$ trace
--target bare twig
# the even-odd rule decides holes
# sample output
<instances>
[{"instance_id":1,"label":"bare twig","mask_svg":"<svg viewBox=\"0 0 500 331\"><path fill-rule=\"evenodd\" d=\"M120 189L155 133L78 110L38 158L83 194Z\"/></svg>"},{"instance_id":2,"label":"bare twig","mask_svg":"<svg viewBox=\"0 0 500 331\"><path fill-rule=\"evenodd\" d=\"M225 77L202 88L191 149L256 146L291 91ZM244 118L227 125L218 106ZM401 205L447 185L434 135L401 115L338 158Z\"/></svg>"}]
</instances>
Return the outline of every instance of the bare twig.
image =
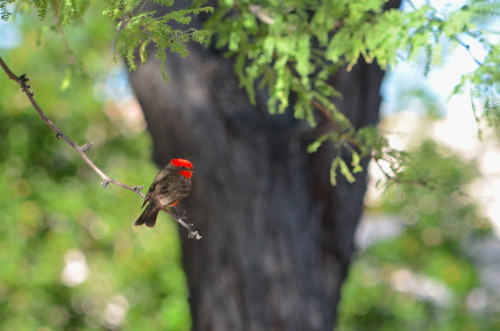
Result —
<instances>
[{"instance_id":1,"label":"bare twig","mask_svg":"<svg viewBox=\"0 0 500 331\"><path fill-rule=\"evenodd\" d=\"M24 73L20 76L16 76L5 63L0 56L0 65L7 74L9 78L17 82L30 101L33 106L40 116L43 122L47 124L56 135L56 139L62 139L78 152L84 161L101 177L103 186L106 187L111 183L134 192L136 193L144 199L146 196L139 191L144 186L130 186L109 177L98 167L93 162L85 153L92 147L92 143L86 143L79 147L75 142L62 132L48 117L35 100L34 93L30 91L30 86L26 84L30 79Z\"/></svg>"},{"instance_id":2,"label":"bare twig","mask_svg":"<svg viewBox=\"0 0 500 331\"><path fill-rule=\"evenodd\" d=\"M396 175L398 174L390 174L385 170L380 162L384 160L372 153L372 157L378 167L389 183L403 184L416 185L424 187L430 189L432 189L427 181L423 180L403 180Z\"/></svg>"},{"instance_id":3,"label":"bare twig","mask_svg":"<svg viewBox=\"0 0 500 331\"><path fill-rule=\"evenodd\" d=\"M0 65L10 79L14 80L19 85L30 101L32 105L40 116L43 122L49 126L51 130L55 132L57 139L62 139L78 152L87 165L101 177L103 187L107 187L110 183L134 192L144 199L145 195L139 191L144 187L134 185L130 186L109 177L98 167L94 163L85 153L92 147L92 143L86 143L81 146L78 145L58 128L39 106L34 97L34 93L30 91L30 87L27 83L30 79L24 74L18 76L14 74L0 56ZM188 224L183 221L183 217L177 216L165 207L163 210L176 219L177 222L189 231L188 238L192 238L201 239L201 236L194 229L192 224Z\"/></svg>"},{"instance_id":4,"label":"bare twig","mask_svg":"<svg viewBox=\"0 0 500 331\"><path fill-rule=\"evenodd\" d=\"M472 59L478 66L482 66L483 64L480 60L475 57L471 50L471 46L468 44L464 42L457 36L456 35L454 39L463 47L464 47L467 52Z\"/></svg>"},{"instance_id":5,"label":"bare twig","mask_svg":"<svg viewBox=\"0 0 500 331\"><path fill-rule=\"evenodd\" d=\"M197 233L199 232L194 230L194 226L192 223L188 224L189 223L184 222L184 216L176 215L170 210L169 210L167 206L161 209L164 211L177 221L178 225L179 224L189 231L188 236L188 238L194 238L198 240L202 238L202 236Z\"/></svg>"}]
</instances>

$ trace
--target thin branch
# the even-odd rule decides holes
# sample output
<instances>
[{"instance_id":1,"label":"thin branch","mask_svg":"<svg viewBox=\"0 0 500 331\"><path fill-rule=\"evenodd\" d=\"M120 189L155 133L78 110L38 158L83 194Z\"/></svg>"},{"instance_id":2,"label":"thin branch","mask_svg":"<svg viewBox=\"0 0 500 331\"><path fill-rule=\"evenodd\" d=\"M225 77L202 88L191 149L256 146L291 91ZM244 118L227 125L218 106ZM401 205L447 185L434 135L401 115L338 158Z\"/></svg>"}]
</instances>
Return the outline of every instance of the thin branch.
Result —
<instances>
[{"instance_id":1,"label":"thin branch","mask_svg":"<svg viewBox=\"0 0 500 331\"><path fill-rule=\"evenodd\" d=\"M113 184L136 193L142 198L144 199L145 195L139 191L143 188L143 185L139 186L134 185L130 186L109 177L98 167L94 163L85 153L92 147L92 143L86 143L81 146L78 145L58 128L39 106L34 97L34 93L30 91L31 86L26 83L31 79L24 74L18 76L13 73L1 57L0 58L0 65L10 79L14 80L21 88L26 95L44 123L46 123L55 134L57 139L62 139L78 152L88 166L101 177L102 181L101 183L103 187L107 187L109 184ZM163 210L176 219L177 222L189 231L188 238L192 238L201 239L201 236L194 229L192 224L188 224L183 221L183 217L176 216L169 210L165 207Z\"/></svg>"},{"instance_id":2,"label":"thin branch","mask_svg":"<svg viewBox=\"0 0 500 331\"><path fill-rule=\"evenodd\" d=\"M333 126L333 130L338 133L341 134L341 127L337 120L333 117L330 111L319 102L316 100L311 100L311 104L322 113L325 117L331 124ZM358 148L361 146L361 143L354 138L350 135L342 135L342 140L343 140L349 143Z\"/></svg>"},{"instance_id":3,"label":"thin branch","mask_svg":"<svg viewBox=\"0 0 500 331\"><path fill-rule=\"evenodd\" d=\"M413 4L414 3L410 0L406 0L405 2L409 4L414 10L418 8Z\"/></svg>"},{"instance_id":4,"label":"thin branch","mask_svg":"<svg viewBox=\"0 0 500 331\"><path fill-rule=\"evenodd\" d=\"M470 93L469 97L473 114L478 130L478 137L480 141L483 141L483 132L481 128L481 120L482 118L478 113L472 94Z\"/></svg>"},{"instance_id":5,"label":"thin branch","mask_svg":"<svg viewBox=\"0 0 500 331\"><path fill-rule=\"evenodd\" d=\"M339 124L333 117L329 110L325 107L319 102L315 100L311 100L311 104L320 111L322 112L325 117L332 125L334 129L334 131L339 132L340 132L341 129Z\"/></svg>"},{"instance_id":6,"label":"thin branch","mask_svg":"<svg viewBox=\"0 0 500 331\"><path fill-rule=\"evenodd\" d=\"M199 232L194 230L194 224L184 222L184 216L176 215L166 206L165 207L161 209L164 211L177 221L177 223L184 227L185 229L189 231L188 236L189 239L194 238L198 240L202 239L202 236L197 233Z\"/></svg>"},{"instance_id":7,"label":"thin branch","mask_svg":"<svg viewBox=\"0 0 500 331\"><path fill-rule=\"evenodd\" d=\"M471 48L470 45L464 42L457 36L454 38L461 46L465 48L469 55L472 59L478 66L482 66L483 64L480 60L475 57L470 48Z\"/></svg>"},{"instance_id":8,"label":"thin branch","mask_svg":"<svg viewBox=\"0 0 500 331\"><path fill-rule=\"evenodd\" d=\"M417 185L430 189L432 189L429 184L429 183L423 180L403 180L398 177L396 173L392 175L387 172L380 163L383 159L382 159L378 157L373 152L372 157L378 167L389 183L404 184L413 185ZM383 160L387 162L389 161Z\"/></svg>"},{"instance_id":9,"label":"thin branch","mask_svg":"<svg viewBox=\"0 0 500 331\"><path fill-rule=\"evenodd\" d=\"M75 142L62 132L48 117L35 100L34 93L30 91L31 86L26 84L30 79L24 74L18 76L13 73L0 56L0 65L11 79L17 82L20 86L22 90L26 95L44 123L46 123L56 134L56 139L62 139L78 152L84 161L101 177L103 186L106 187L111 183L134 192L136 193L144 199L146 196L139 191L144 186L130 186L109 177L98 167L94 163L85 153L92 147L92 143L86 143L79 147Z\"/></svg>"}]
</instances>

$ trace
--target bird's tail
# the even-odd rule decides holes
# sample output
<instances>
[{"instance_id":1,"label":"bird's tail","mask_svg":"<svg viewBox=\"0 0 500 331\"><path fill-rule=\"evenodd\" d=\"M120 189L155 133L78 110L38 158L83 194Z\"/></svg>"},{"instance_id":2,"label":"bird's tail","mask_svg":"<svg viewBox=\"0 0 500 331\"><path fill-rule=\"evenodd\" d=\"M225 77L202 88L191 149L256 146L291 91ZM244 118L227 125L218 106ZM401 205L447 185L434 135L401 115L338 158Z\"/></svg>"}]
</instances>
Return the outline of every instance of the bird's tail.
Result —
<instances>
[{"instance_id":1,"label":"bird's tail","mask_svg":"<svg viewBox=\"0 0 500 331\"><path fill-rule=\"evenodd\" d=\"M140 216L135 223L136 227L137 226L144 224L149 227L151 228L155 226L156 221L158 214L158 210L157 212L152 204L148 204L148 205Z\"/></svg>"}]
</instances>

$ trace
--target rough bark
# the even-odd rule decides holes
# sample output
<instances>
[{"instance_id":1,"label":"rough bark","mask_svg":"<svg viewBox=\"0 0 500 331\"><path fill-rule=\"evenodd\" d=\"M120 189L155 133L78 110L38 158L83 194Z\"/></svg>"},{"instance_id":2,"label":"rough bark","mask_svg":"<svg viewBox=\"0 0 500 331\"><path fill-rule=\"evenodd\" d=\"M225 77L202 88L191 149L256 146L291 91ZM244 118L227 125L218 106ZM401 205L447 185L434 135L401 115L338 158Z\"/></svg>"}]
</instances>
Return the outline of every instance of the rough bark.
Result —
<instances>
[{"instance_id":1,"label":"rough bark","mask_svg":"<svg viewBox=\"0 0 500 331\"><path fill-rule=\"evenodd\" d=\"M265 107L265 96L260 96L258 106L250 105L244 92L239 88L231 60L212 50L191 45L189 58L180 59L174 55L167 60L169 83L163 82L157 61L151 60L130 75L131 83L144 112L153 141L155 162L161 167L173 157L189 158L199 171L194 175L192 194L179 204L204 238L200 241L185 238L185 231L181 228L183 260L188 282L194 330L333 330L341 286L346 277L354 250L353 236L361 215L366 184L366 173L358 174L356 183L349 184L340 175L338 186L332 187L329 181L330 164L336 152L332 146L326 145L313 154L307 154L306 147L314 133L305 123L296 120L290 115L269 115ZM355 66L351 72L342 71L332 78L332 83L344 96L337 106L346 114L357 128L376 123L381 99L379 93L383 73L377 66L362 63Z\"/></svg>"}]
</instances>

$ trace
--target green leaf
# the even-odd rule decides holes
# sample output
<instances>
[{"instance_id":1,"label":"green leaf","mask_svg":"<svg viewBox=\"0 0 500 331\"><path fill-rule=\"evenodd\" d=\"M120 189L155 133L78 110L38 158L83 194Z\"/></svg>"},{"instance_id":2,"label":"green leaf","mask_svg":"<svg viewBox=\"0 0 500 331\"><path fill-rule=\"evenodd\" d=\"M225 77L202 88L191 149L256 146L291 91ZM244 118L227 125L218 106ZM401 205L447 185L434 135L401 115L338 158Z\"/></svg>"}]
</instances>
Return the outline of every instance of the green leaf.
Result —
<instances>
[{"instance_id":1,"label":"green leaf","mask_svg":"<svg viewBox=\"0 0 500 331\"><path fill-rule=\"evenodd\" d=\"M363 169L360 164L361 159L360 154L353 150L351 150L352 157L352 161L351 164L353 167L352 173L358 173L363 171Z\"/></svg>"},{"instance_id":2,"label":"green leaf","mask_svg":"<svg viewBox=\"0 0 500 331\"><path fill-rule=\"evenodd\" d=\"M72 70L68 68L65 71L65 75L60 87L61 91L63 91L67 89L71 84L72 74Z\"/></svg>"},{"instance_id":3,"label":"green leaf","mask_svg":"<svg viewBox=\"0 0 500 331\"><path fill-rule=\"evenodd\" d=\"M299 36L299 40L297 44L297 50L295 51L296 65L296 69L301 77L301 83L307 86L309 83L309 79L308 77L311 72L310 57L310 52L311 48L309 35L303 34Z\"/></svg>"},{"instance_id":4,"label":"green leaf","mask_svg":"<svg viewBox=\"0 0 500 331\"><path fill-rule=\"evenodd\" d=\"M308 145L307 150L308 153L313 153L317 151L321 145L321 144L332 137L330 133L321 136L317 139Z\"/></svg>"},{"instance_id":5,"label":"green leaf","mask_svg":"<svg viewBox=\"0 0 500 331\"><path fill-rule=\"evenodd\" d=\"M142 42L140 47L139 50L139 54L141 62L141 63L145 64L147 60L147 45L152 41L150 40L146 40Z\"/></svg>"},{"instance_id":6,"label":"green leaf","mask_svg":"<svg viewBox=\"0 0 500 331\"><path fill-rule=\"evenodd\" d=\"M349 168L343 159L339 158L339 159L338 163L340 167L340 171L344 176L349 183L351 183L355 182L355 178L351 172Z\"/></svg>"},{"instance_id":7,"label":"green leaf","mask_svg":"<svg viewBox=\"0 0 500 331\"><path fill-rule=\"evenodd\" d=\"M336 157L333 161L330 168L330 182L332 186L336 186L337 182L337 169L339 165L339 157Z\"/></svg>"}]
</instances>

